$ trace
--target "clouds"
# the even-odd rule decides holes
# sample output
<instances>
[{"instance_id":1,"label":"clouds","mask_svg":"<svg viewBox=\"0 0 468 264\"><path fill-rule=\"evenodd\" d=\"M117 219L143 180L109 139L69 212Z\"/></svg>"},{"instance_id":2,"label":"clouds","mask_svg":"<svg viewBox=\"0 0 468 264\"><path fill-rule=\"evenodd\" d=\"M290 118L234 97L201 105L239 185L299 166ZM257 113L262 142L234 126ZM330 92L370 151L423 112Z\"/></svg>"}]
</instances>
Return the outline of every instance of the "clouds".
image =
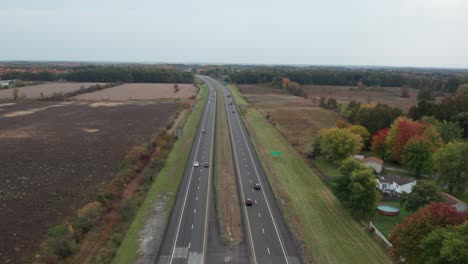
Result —
<instances>
[{"instance_id":1,"label":"clouds","mask_svg":"<svg viewBox=\"0 0 468 264\"><path fill-rule=\"evenodd\" d=\"M190 62L296 64L329 64L468 67L468 35L468 1L446 0L368 0L346 1L342 0L320 1L303 0L287 1L217 1L213 0L191 1L113 0L49 1L17 0L3 3L0 24L8 26L2 28L2 34L9 38L0 42L0 59L75 60Z\"/></svg>"}]
</instances>

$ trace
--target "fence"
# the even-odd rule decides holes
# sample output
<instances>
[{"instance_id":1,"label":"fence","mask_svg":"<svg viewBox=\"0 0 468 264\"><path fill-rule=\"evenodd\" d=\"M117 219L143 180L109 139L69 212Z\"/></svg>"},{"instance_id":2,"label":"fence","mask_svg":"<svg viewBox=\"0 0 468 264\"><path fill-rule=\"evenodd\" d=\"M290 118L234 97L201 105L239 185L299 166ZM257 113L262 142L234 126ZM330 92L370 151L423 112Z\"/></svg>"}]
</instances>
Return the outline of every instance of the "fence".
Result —
<instances>
[{"instance_id":1,"label":"fence","mask_svg":"<svg viewBox=\"0 0 468 264\"><path fill-rule=\"evenodd\" d=\"M392 247L392 245L380 231L376 226L375 227L371 221L369 223L370 228L373 228L375 230L375 234L382 240L384 241L387 246Z\"/></svg>"}]
</instances>

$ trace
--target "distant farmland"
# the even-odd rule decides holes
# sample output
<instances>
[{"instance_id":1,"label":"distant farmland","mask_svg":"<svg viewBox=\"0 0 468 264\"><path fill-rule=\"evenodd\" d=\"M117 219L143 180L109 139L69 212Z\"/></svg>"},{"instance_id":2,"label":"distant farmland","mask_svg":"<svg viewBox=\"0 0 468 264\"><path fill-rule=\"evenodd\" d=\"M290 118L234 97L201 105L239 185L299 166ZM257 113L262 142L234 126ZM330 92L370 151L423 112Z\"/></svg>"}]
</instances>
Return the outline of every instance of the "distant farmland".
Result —
<instances>
[{"instance_id":1,"label":"distant farmland","mask_svg":"<svg viewBox=\"0 0 468 264\"><path fill-rule=\"evenodd\" d=\"M73 98L80 100L92 100L90 101L99 100L97 101L106 100L116 101L137 100L143 100L166 99L175 98L186 99L196 95L197 89L193 84L178 84L179 91L176 92L174 88L174 84L160 83L134 83L132 84L126 84L107 89L85 94L79 95Z\"/></svg>"},{"instance_id":2,"label":"distant farmland","mask_svg":"<svg viewBox=\"0 0 468 264\"><path fill-rule=\"evenodd\" d=\"M76 91L82 87L87 88L92 85L98 84L100 83L76 83L69 82L65 83L47 83L38 85L28 86L17 88L20 96L23 95L28 99L32 99L41 98L41 94L44 97L48 97L55 93L67 93ZM6 89L0 90L0 99L13 99L13 94L14 88L9 88L11 89Z\"/></svg>"},{"instance_id":3,"label":"distant farmland","mask_svg":"<svg viewBox=\"0 0 468 264\"><path fill-rule=\"evenodd\" d=\"M66 102L58 103L34 101L0 104L0 238L0 263L22 263L22 257L30 255L44 236L46 230L64 219L86 203L95 199L97 191L114 178L115 171L128 150L135 145L149 143L158 130L166 125L179 107L179 103L127 102L95 102L91 103L81 102Z\"/></svg>"}]
</instances>

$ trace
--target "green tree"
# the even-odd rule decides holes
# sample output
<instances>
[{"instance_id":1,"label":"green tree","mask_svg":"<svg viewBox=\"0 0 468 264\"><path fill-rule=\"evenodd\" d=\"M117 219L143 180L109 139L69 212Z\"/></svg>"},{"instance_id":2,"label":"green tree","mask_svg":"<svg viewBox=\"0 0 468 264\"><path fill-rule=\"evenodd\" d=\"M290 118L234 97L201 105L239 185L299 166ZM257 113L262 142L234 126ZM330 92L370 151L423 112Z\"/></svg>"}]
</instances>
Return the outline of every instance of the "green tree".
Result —
<instances>
[{"instance_id":1,"label":"green tree","mask_svg":"<svg viewBox=\"0 0 468 264\"><path fill-rule=\"evenodd\" d=\"M332 160L337 161L342 160L353 154L357 153L361 148L361 136L351 133L348 129L330 128L331 129L320 130L319 137L320 151Z\"/></svg>"},{"instance_id":2,"label":"green tree","mask_svg":"<svg viewBox=\"0 0 468 264\"><path fill-rule=\"evenodd\" d=\"M451 142L446 145L437 151L433 156L434 169L438 172L438 182L442 185L447 185L449 193L459 193L463 191L467 181L468 169L468 142Z\"/></svg>"},{"instance_id":3,"label":"green tree","mask_svg":"<svg viewBox=\"0 0 468 264\"><path fill-rule=\"evenodd\" d=\"M461 127L459 126L457 122L445 121L447 120L440 121L435 118L436 117L430 116L424 116L421 120L426 122L430 124L434 127L436 128L436 129L445 144L446 143L459 139L462 137L463 131Z\"/></svg>"},{"instance_id":4,"label":"green tree","mask_svg":"<svg viewBox=\"0 0 468 264\"><path fill-rule=\"evenodd\" d=\"M343 174L343 176L337 177L333 182L332 187L339 199L352 210L353 213L358 214L363 218L373 213L379 197L379 195L376 189L376 182L371 169L365 167L358 161L353 158L347 158L342 163L340 170Z\"/></svg>"},{"instance_id":5,"label":"green tree","mask_svg":"<svg viewBox=\"0 0 468 264\"><path fill-rule=\"evenodd\" d=\"M431 143L428 139L424 137L417 136L412 138L408 141L404 147L402 155L402 162L410 172L414 174L418 179L423 174L432 172L432 163L433 147Z\"/></svg>"},{"instance_id":6,"label":"green tree","mask_svg":"<svg viewBox=\"0 0 468 264\"><path fill-rule=\"evenodd\" d=\"M433 101L434 99L433 93L432 89L428 88L423 88L419 90L417 98L419 99L417 100L422 100Z\"/></svg>"},{"instance_id":7,"label":"green tree","mask_svg":"<svg viewBox=\"0 0 468 264\"><path fill-rule=\"evenodd\" d=\"M357 160L353 157L349 157L347 158L341 162L340 169L340 171L343 175L347 176L351 176L352 172L358 170L367 168L363 165L363 163Z\"/></svg>"},{"instance_id":8,"label":"green tree","mask_svg":"<svg viewBox=\"0 0 468 264\"><path fill-rule=\"evenodd\" d=\"M436 185L430 182L422 180L417 182L410 193L403 193L401 197L400 202L401 206L405 208L408 211L415 211L420 208L425 206L428 204L438 202L443 202L444 198L440 193Z\"/></svg>"},{"instance_id":9,"label":"green tree","mask_svg":"<svg viewBox=\"0 0 468 264\"><path fill-rule=\"evenodd\" d=\"M431 232L427 237L423 239L421 246L422 250L422 259L424 263L431 264L437 264L442 263L447 264L468 263L468 222L466 222L458 226L449 226L451 227L437 229Z\"/></svg>"},{"instance_id":10,"label":"green tree","mask_svg":"<svg viewBox=\"0 0 468 264\"><path fill-rule=\"evenodd\" d=\"M403 114L402 110L398 108L391 107L387 105L383 104L378 104L374 106L372 105L365 105L360 107L355 116L355 123L366 127L371 134L375 134L379 130L390 126L395 119L399 116Z\"/></svg>"}]
</instances>

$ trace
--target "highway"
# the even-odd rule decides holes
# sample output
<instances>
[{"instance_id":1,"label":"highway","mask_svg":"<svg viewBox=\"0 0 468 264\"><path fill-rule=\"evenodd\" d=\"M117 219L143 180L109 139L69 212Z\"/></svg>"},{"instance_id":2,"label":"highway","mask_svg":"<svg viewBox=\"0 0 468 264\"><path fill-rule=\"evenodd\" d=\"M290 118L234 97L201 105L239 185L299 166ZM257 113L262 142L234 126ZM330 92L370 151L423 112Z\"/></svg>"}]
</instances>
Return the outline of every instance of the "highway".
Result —
<instances>
[{"instance_id":1,"label":"highway","mask_svg":"<svg viewBox=\"0 0 468 264\"><path fill-rule=\"evenodd\" d=\"M253 147L238 110L236 103L225 86L212 78L204 76L199 76L206 84L209 89L209 95L191 151L188 163L179 165L186 167L156 262L157 264L202 263L232 263L273 264L280 263L293 264L302 263L299 256L298 247L284 221L272 191L268 180L263 171L258 157ZM236 170L245 237L245 242L237 247L228 248L218 244L216 237L219 233L214 208L214 196L212 188L212 173L216 111L215 86L221 90L225 101L226 111L234 155L234 165ZM253 206L245 206L245 198L251 198ZM261 191L253 188L255 183L260 183ZM201 164L197 167L193 166L195 161ZM209 162L209 168L204 167L205 162Z\"/></svg>"},{"instance_id":2,"label":"highway","mask_svg":"<svg viewBox=\"0 0 468 264\"><path fill-rule=\"evenodd\" d=\"M203 113L194 143L187 164L179 164L186 167L176 199L173 210L170 217L156 263L168 264L193 263L206 263L206 243L208 234L209 204L212 194L212 171L216 108L216 100L210 101L211 98L215 98L216 94L214 89L209 89L209 97L204 107ZM195 161L199 162L199 166L194 166ZM204 166L207 161L208 167Z\"/></svg>"},{"instance_id":3,"label":"highway","mask_svg":"<svg viewBox=\"0 0 468 264\"><path fill-rule=\"evenodd\" d=\"M221 88L224 96L234 154L236 171L238 178L238 188L240 193L242 210L244 219L244 229L246 236L246 240L250 253L250 262L255 264L260 263L270 264L281 263L292 264L301 263L297 246L292 236L283 219L270 186L269 182L263 171L258 157L253 147L248 134L241 119L238 107L230 94L229 90L221 83L209 77L204 77L203 80ZM249 197L253 202L253 206L246 206L244 200ZM254 190L254 184L260 183L261 190Z\"/></svg>"}]
</instances>

